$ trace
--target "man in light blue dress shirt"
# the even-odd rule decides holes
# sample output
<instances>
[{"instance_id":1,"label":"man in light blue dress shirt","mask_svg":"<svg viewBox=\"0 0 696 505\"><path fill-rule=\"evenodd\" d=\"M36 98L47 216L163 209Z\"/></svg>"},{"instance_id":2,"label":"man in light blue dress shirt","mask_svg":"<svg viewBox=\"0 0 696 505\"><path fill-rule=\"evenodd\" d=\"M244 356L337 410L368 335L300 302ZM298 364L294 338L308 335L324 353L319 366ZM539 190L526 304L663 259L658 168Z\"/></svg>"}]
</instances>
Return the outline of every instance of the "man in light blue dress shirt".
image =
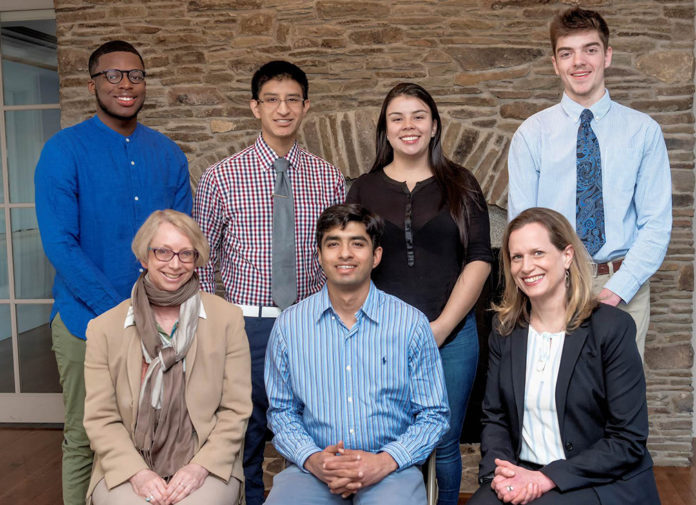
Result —
<instances>
[{"instance_id":1,"label":"man in light blue dress shirt","mask_svg":"<svg viewBox=\"0 0 696 505\"><path fill-rule=\"evenodd\" d=\"M426 317L415 308L377 289L370 279L371 270L379 264L382 252L379 245L383 227L381 220L356 203L331 206L323 212L317 223L318 258L327 279L322 290L285 310L274 325L267 348L265 380L269 403L268 417L275 447L291 465L276 476L266 504L382 504L386 503L425 504L426 496L422 475L417 466L424 462L448 428L449 410L439 354Z\"/></svg>"},{"instance_id":2,"label":"man in light blue dress shirt","mask_svg":"<svg viewBox=\"0 0 696 505\"><path fill-rule=\"evenodd\" d=\"M508 220L530 207L547 207L560 212L572 223L576 223L576 168L578 132L582 110L589 109L592 113L591 127L597 139L601 156L601 181L603 198L605 242L592 256L596 266L595 290L601 301L628 311L636 320L638 348L643 356L650 311L649 277L661 266L669 243L672 222L671 207L671 176L667 151L660 126L647 115L612 101L605 87L604 71L612 62L612 49L608 44L609 31L605 21L598 13L576 7L561 13L551 23L550 32L553 52L552 63L565 88L561 103L533 115L522 124L512 138L509 154Z\"/></svg>"}]
</instances>

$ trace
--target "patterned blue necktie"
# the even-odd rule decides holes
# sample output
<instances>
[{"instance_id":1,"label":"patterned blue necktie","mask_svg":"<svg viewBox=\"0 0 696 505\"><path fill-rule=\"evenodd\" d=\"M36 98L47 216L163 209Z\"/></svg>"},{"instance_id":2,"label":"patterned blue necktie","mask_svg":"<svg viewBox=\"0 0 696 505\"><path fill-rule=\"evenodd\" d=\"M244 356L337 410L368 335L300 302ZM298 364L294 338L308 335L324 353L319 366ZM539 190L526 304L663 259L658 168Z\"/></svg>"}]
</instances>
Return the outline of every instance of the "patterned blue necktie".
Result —
<instances>
[{"instance_id":1,"label":"patterned blue necktie","mask_svg":"<svg viewBox=\"0 0 696 505\"><path fill-rule=\"evenodd\" d=\"M605 244L605 230L602 188L601 158L598 140L590 124L593 114L589 109L585 109L580 116L581 122L578 130L577 145L577 187L576 214L576 231L589 252L591 257Z\"/></svg>"}]
</instances>

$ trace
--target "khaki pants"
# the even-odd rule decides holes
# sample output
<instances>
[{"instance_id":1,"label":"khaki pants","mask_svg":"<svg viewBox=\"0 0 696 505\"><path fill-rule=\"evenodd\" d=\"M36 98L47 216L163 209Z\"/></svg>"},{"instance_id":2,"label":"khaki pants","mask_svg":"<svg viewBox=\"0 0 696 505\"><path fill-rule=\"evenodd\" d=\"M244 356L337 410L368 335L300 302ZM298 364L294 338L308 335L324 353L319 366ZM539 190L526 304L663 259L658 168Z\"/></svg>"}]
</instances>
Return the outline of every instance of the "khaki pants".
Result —
<instances>
[{"instance_id":1,"label":"khaki pants","mask_svg":"<svg viewBox=\"0 0 696 505\"><path fill-rule=\"evenodd\" d=\"M633 318L635 322L637 330L636 335L636 341L642 361L644 362L644 353L646 337L649 325L650 307L650 284L648 279L640 288L628 304L621 301L617 307L629 313ZM593 281L593 290L594 294L598 294L611 277L611 274L596 276Z\"/></svg>"},{"instance_id":2,"label":"khaki pants","mask_svg":"<svg viewBox=\"0 0 696 505\"><path fill-rule=\"evenodd\" d=\"M227 483L216 477L209 475L201 487L182 500L176 505L234 505L239 503L241 485L239 480L234 477ZM147 505L144 498L135 494L129 481L108 490L103 479L96 486L92 494L92 505Z\"/></svg>"},{"instance_id":3,"label":"khaki pants","mask_svg":"<svg viewBox=\"0 0 696 505\"><path fill-rule=\"evenodd\" d=\"M84 372L84 362L86 341L78 338L71 334L57 313L52 323L52 348L55 354L62 388L65 413L64 430L64 437L62 445L62 489L64 505L84 505L92 468L93 456L83 424L85 395Z\"/></svg>"}]
</instances>

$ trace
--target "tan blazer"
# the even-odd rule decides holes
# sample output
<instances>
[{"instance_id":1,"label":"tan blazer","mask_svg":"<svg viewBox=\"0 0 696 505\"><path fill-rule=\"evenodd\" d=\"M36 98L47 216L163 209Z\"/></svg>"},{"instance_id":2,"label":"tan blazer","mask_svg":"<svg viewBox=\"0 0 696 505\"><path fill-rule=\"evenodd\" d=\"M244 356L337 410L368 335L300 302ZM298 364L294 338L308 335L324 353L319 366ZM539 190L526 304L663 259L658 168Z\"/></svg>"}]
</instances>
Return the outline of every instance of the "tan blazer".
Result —
<instances>
[{"instance_id":1,"label":"tan blazer","mask_svg":"<svg viewBox=\"0 0 696 505\"><path fill-rule=\"evenodd\" d=\"M200 464L212 474L227 482L232 475L243 482L242 451L245 431L252 408L249 346L244 329L244 320L240 309L216 296L201 292L201 299L206 318L199 318L196 336L186 356L185 396L189 414L197 436L197 446L191 462ZM131 301L127 300L91 321L88 326L85 362L85 377L86 395L84 425L95 454L94 464L87 495L89 504L96 484L103 478L108 489L123 483L139 471L149 468L134 446L133 436L137 414L143 359L140 338L134 325L123 328Z\"/></svg>"}]
</instances>

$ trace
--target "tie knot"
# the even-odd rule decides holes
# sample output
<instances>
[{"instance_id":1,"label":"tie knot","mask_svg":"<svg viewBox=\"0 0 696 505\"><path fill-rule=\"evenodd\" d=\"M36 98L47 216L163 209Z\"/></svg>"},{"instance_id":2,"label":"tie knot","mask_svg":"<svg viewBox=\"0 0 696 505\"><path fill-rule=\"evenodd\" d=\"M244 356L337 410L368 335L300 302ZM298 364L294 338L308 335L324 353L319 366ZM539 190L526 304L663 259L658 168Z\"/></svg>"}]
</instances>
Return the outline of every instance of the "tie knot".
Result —
<instances>
[{"instance_id":1,"label":"tie knot","mask_svg":"<svg viewBox=\"0 0 696 505\"><path fill-rule=\"evenodd\" d=\"M289 165L288 159L280 157L282 158L278 158L274 161L273 166L275 168L276 172L285 172L287 169Z\"/></svg>"},{"instance_id":2,"label":"tie knot","mask_svg":"<svg viewBox=\"0 0 696 505\"><path fill-rule=\"evenodd\" d=\"M593 114L591 110L589 109L584 109L580 117L582 123L589 123L593 118Z\"/></svg>"}]
</instances>

